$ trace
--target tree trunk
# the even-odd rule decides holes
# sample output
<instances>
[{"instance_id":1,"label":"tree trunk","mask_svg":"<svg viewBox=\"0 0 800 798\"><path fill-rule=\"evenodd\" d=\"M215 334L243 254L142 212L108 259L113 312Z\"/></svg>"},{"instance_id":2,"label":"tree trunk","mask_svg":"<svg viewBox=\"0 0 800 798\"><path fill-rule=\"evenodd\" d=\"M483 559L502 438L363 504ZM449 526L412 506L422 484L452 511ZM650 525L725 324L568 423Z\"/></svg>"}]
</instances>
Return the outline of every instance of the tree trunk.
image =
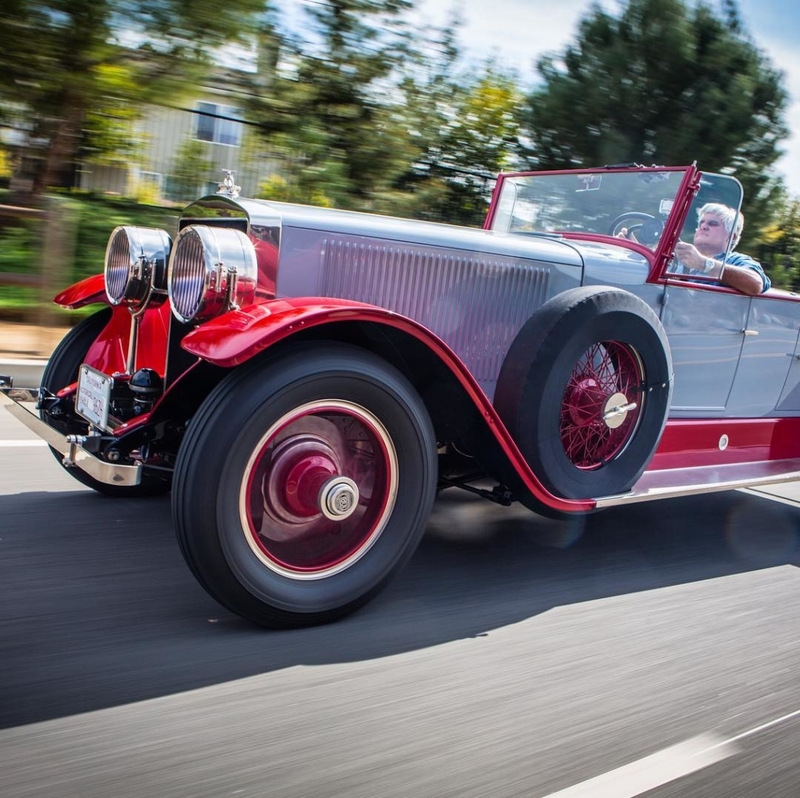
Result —
<instances>
[{"instance_id":1,"label":"tree trunk","mask_svg":"<svg viewBox=\"0 0 800 798\"><path fill-rule=\"evenodd\" d=\"M50 130L49 142L44 161L36 171L33 188L34 196L40 196L51 188L73 188L75 184L75 176L77 168L76 157L81 141L84 110L79 104L67 100L63 105L64 111L60 118L53 119L48 126Z\"/></svg>"}]
</instances>

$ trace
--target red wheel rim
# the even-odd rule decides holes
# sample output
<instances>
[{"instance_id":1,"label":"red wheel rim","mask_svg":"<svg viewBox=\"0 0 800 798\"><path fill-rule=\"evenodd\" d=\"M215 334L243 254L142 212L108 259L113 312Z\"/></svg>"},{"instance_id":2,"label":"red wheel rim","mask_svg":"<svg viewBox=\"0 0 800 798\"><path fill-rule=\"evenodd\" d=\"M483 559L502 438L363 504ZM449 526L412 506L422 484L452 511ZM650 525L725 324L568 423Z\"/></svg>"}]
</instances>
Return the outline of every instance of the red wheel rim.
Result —
<instances>
[{"instance_id":1,"label":"red wheel rim","mask_svg":"<svg viewBox=\"0 0 800 798\"><path fill-rule=\"evenodd\" d=\"M240 495L240 516L250 548L267 567L291 578L302 579L321 578L342 571L360 558L379 537L394 506L397 488L397 455L387 431L378 419L365 409L353 403L332 400L309 403L287 413L271 426L255 447L246 467Z\"/></svg>"},{"instance_id":2,"label":"red wheel rim","mask_svg":"<svg viewBox=\"0 0 800 798\"><path fill-rule=\"evenodd\" d=\"M566 455L577 468L584 470L598 469L619 455L632 439L642 413L644 373L640 359L632 348L620 342L602 342L592 346L584 353L575 365L566 386L562 402L560 417L560 435Z\"/></svg>"}]
</instances>

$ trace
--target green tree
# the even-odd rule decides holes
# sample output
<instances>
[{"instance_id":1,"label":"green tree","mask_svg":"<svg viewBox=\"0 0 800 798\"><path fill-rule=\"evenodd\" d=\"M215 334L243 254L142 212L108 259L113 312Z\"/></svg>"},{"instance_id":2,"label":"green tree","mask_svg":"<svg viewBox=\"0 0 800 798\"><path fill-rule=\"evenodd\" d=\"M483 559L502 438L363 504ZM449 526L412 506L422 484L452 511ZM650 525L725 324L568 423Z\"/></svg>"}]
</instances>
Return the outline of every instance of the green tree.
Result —
<instances>
[{"instance_id":1,"label":"green tree","mask_svg":"<svg viewBox=\"0 0 800 798\"><path fill-rule=\"evenodd\" d=\"M761 234L757 252L759 259L768 272L775 287L796 290L800 289L800 199L791 199L784 195L778 203L772 222L764 228Z\"/></svg>"},{"instance_id":2,"label":"green tree","mask_svg":"<svg viewBox=\"0 0 800 798\"><path fill-rule=\"evenodd\" d=\"M402 15L411 5L410 0L320 0L306 9L311 39L285 41L278 33L274 18L267 19L260 35L260 70L252 81L254 99L249 113L285 160L280 191L291 190L292 195L316 197L321 201L343 207L365 207L376 187L398 172L398 134L392 118L390 96L395 86L393 75L408 49L408 35Z\"/></svg>"},{"instance_id":3,"label":"green tree","mask_svg":"<svg viewBox=\"0 0 800 798\"><path fill-rule=\"evenodd\" d=\"M120 140L132 110L139 103L179 90L184 80L196 79L209 64L210 56L224 44L240 41L264 7L266 0L229 0L225 4L204 0L187 3L180 0L4 0L0 14L0 105L9 113L25 118L31 141L45 143L41 165L33 176L35 193L52 186L72 186L76 156L82 149L97 154L117 145L134 146L134 142Z\"/></svg>"},{"instance_id":4,"label":"green tree","mask_svg":"<svg viewBox=\"0 0 800 798\"><path fill-rule=\"evenodd\" d=\"M124 65L110 64L102 64L96 68L96 88L99 101L97 105L86 110L83 120L83 134L80 145L80 154L93 162L114 165L126 160L135 153L142 143L134 132L134 122L139 116L139 107L126 101L125 97L130 95L130 83L133 77L132 71Z\"/></svg>"},{"instance_id":5,"label":"green tree","mask_svg":"<svg viewBox=\"0 0 800 798\"><path fill-rule=\"evenodd\" d=\"M6 149L0 146L0 180L4 180L10 177L12 168L10 155Z\"/></svg>"},{"instance_id":6,"label":"green tree","mask_svg":"<svg viewBox=\"0 0 800 798\"><path fill-rule=\"evenodd\" d=\"M252 78L251 95L257 98L251 112L271 144L284 158L281 170L261 183L261 196L462 223L482 223L490 184L487 178L511 163L516 152L522 97L513 75L504 74L490 63L475 71L460 71L456 19L444 31L433 30L411 41L404 26L403 13L410 3L381 0L325 0L311 10L318 42L288 41L278 36L275 18L268 20L261 32L260 59L265 68Z\"/></svg>"},{"instance_id":7,"label":"green tree","mask_svg":"<svg viewBox=\"0 0 800 798\"><path fill-rule=\"evenodd\" d=\"M561 168L624 162L659 163L677 165L696 161L704 170L734 173L744 183L748 207L748 232L753 233L767 216L766 206L780 186L772 168L780 153L778 144L787 134L784 115L787 99L781 75L744 31L734 0L726 0L719 14L704 2L690 6L679 0L631 0L615 15L595 6L580 24L577 38L559 57L551 55L540 60L538 67L541 83L529 96L528 123L532 145L531 160L539 168Z\"/></svg>"},{"instance_id":8,"label":"green tree","mask_svg":"<svg viewBox=\"0 0 800 798\"><path fill-rule=\"evenodd\" d=\"M421 199L412 213L416 216L463 224L482 224L493 180L498 171L516 166L520 148L520 123L523 98L514 75L504 73L489 61L480 71L461 74L446 65L424 83L412 79L406 87L406 106L409 138L418 148L413 165L400 184L408 191Z\"/></svg>"},{"instance_id":9,"label":"green tree","mask_svg":"<svg viewBox=\"0 0 800 798\"><path fill-rule=\"evenodd\" d=\"M201 194L207 182L215 176L214 163L208 158L202 142L189 138L184 141L179 148L171 168L171 179L168 191L170 199L181 201L189 201Z\"/></svg>"}]
</instances>

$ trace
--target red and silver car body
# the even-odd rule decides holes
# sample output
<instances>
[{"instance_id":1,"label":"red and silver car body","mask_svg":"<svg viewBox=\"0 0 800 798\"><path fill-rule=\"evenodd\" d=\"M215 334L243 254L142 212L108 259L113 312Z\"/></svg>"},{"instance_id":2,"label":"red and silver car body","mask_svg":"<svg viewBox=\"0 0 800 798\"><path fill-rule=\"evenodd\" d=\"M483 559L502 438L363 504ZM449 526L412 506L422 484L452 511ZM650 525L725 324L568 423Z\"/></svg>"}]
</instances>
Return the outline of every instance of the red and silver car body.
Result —
<instances>
[{"instance_id":1,"label":"red and silver car body","mask_svg":"<svg viewBox=\"0 0 800 798\"><path fill-rule=\"evenodd\" d=\"M313 623L337 617L366 601L413 552L437 489L459 486L504 503L517 499L539 512L580 513L628 502L800 478L799 297L776 289L752 298L680 267L673 256L677 242L691 234L700 204L715 200L741 211L741 187L732 177L703 174L695 168L634 167L500 175L483 230L238 197L232 182L184 209L173 241L165 232L122 226L110 238L104 273L68 288L55 301L70 309L101 301L111 307L77 327L52 358L38 394L38 418L3 392L9 409L42 436L79 480L102 492L128 496L173 489L174 516L183 553L205 587L225 605L256 622L274 625Z\"/></svg>"}]
</instances>

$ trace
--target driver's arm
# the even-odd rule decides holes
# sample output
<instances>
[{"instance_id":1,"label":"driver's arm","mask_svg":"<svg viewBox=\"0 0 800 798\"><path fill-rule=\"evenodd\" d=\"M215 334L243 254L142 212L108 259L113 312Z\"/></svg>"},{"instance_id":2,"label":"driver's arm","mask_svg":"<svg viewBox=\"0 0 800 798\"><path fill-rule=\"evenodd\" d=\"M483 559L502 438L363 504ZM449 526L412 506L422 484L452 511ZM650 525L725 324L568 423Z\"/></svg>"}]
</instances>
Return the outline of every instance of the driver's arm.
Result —
<instances>
[{"instance_id":1,"label":"driver's arm","mask_svg":"<svg viewBox=\"0 0 800 798\"><path fill-rule=\"evenodd\" d=\"M749 268L726 263L723 268L720 277L720 282L743 293L750 295L758 295L764 291L764 283L760 275L756 272Z\"/></svg>"},{"instance_id":2,"label":"driver's arm","mask_svg":"<svg viewBox=\"0 0 800 798\"><path fill-rule=\"evenodd\" d=\"M740 265L729 262L724 263L720 260L707 258L696 249L694 245L678 241L675 250L676 257L689 268L714 278L720 283L749 295L756 295L761 293L769 287L769 282L758 264L749 257L734 253L734 258L739 257L743 263L748 263L753 265Z\"/></svg>"}]
</instances>

